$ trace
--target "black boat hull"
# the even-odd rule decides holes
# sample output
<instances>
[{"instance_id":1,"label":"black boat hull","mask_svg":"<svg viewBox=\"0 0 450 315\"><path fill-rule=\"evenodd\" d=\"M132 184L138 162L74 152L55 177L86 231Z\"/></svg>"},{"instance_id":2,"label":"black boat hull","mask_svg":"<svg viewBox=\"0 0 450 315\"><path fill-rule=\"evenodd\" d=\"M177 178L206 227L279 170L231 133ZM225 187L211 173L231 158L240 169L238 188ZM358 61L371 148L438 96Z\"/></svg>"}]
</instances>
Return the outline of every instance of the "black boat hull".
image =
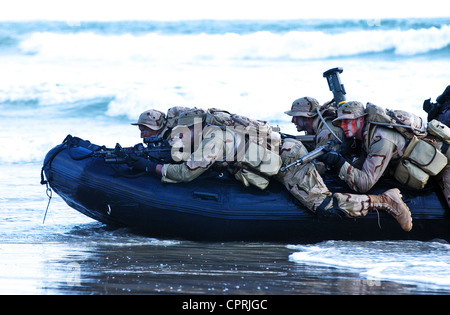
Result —
<instances>
[{"instance_id":1,"label":"black boat hull","mask_svg":"<svg viewBox=\"0 0 450 315\"><path fill-rule=\"evenodd\" d=\"M254 187L246 187L229 176L218 171L210 171L192 182L183 184L162 184L159 178L148 175L132 174L126 164L105 164L103 158L89 155L93 146L83 143L75 147L66 143L52 149L46 156L43 169L50 186L69 206L90 217L110 226L127 227L151 237L195 240L202 241L251 241L296 242L308 243L334 239L347 240L422 240L441 239L450 240L450 217L442 198L432 188L420 192L401 189L405 200L410 208L413 218L413 230L405 233L391 216L383 212L371 212L366 217L359 219L324 220L317 217L301 205L278 183L273 181L266 190L262 191ZM335 180L329 179L327 183L332 191L341 191L345 189ZM373 189L374 193L388 189L389 184L383 182Z\"/></svg>"}]
</instances>

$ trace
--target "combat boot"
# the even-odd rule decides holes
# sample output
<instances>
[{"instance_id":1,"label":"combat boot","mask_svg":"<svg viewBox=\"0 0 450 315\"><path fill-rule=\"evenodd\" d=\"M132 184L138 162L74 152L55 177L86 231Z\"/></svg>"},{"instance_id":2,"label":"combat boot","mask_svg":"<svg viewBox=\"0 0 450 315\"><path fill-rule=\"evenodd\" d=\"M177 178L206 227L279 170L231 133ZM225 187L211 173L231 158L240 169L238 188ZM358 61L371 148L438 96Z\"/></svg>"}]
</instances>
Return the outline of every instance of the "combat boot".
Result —
<instances>
[{"instance_id":1,"label":"combat boot","mask_svg":"<svg viewBox=\"0 0 450 315\"><path fill-rule=\"evenodd\" d=\"M407 205L403 202L401 193L398 188L394 188L387 191L380 195L368 195L370 200L370 210L384 210L393 216L398 222L401 226L404 231L410 231L412 228L412 219L411 214Z\"/></svg>"}]
</instances>

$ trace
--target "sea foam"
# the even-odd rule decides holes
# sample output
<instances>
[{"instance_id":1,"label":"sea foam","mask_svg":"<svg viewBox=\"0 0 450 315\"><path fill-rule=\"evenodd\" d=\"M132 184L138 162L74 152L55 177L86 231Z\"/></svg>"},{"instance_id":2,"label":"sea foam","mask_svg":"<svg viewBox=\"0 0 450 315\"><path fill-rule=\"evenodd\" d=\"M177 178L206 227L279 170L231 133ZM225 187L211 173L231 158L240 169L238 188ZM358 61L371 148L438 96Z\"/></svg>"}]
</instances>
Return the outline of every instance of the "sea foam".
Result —
<instances>
[{"instance_id":1,"label":"sea foam","mask_svg":"<svg viewBox=\"0 0 450 315\"><path fill-rule=\"evenodd\" d=\"M91 32L75 33L67 33L35 32L20 43L20 48L24 54L30 54L51 59L57 58L112 61L116 60L139 59L148 61L181 62L188 62L194 60L258 60L262 59L277 60L306 60L382 53L390 51L399 56L408 56L426 53L446 48L450 45L450 25L444 25L439 28L435 27L405 30L366 30L350 31L337 34L332 34L319 31L291 31L284 33L275 33L267 31L262 31L246 34L227 33L223 34L175 34L171 35L155 33L151 33L140 35L124 34L118 35L104 35Z\"/></svg>"}]
</instances>

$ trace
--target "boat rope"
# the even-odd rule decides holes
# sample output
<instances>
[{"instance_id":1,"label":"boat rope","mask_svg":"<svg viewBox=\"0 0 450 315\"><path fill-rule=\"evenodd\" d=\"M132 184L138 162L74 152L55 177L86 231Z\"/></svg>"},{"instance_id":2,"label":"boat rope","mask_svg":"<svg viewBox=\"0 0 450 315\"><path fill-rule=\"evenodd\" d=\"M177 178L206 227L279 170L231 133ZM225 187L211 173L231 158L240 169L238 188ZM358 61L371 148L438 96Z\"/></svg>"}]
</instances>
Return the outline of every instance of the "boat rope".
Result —
<instances>
[{"instance_id":1,"label":"boat rope","mask_svg":"<svg viewBox=\"0 0 450 315\"><path fill-rule=\"evenodd\" d=\"M46 217L50 204L52 197L52 190L49 185L47 181L46 182L46 193L48 197L48 202L44 215L43 222L42 222L44 225Z\"/></svg>"},{"instance_id":2,"label":"boat rope","mask_svg":"<svg viewBox=\"0 0 450 315\"><path fill-rule=\"evenodd\" d=\"M41 169L41 175L40 173L41 179L40 184L42 185L46 185L46 194L48 197L48 203L45 211L43 221L43 225L45 222L46 216L49 208L52 197L52 190L49 184L49 181L45 179L44 170L48 165L50 165L53 160L56 156L58 154L65 149L65 143L69 141L72 138L69 134L63 141L62 143L56 151L48 158L44 164Z\"/></svg>"}]
</instances>

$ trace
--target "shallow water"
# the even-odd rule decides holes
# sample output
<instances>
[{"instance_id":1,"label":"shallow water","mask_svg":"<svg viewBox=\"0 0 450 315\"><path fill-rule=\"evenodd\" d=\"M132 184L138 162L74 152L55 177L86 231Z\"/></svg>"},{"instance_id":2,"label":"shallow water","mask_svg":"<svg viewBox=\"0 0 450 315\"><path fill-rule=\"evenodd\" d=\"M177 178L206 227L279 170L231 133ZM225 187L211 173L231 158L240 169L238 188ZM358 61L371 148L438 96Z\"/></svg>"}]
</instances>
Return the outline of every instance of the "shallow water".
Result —
<instances>
[{"instance_id":1,"label":"shallow water","mask_svg":"<svg viewBox=\"0 0 450 315\"><path fill-rule=\"evenodd\" d=\"M314 244L294 244L245 242L207 243L178 240L167 240L150 238L134 234L124 228L113 230L80 214L66 205L61 198L54 194L44 223L42 222L47 202L45 187L39 185L40 165L35 162L22 165L14 164L2 168L1 188L3 192L0 210L0 294L231 294L450 294L450 245L446 243L409 241L397 242L357 242L331 241Z\"/></svg>"}]
</instances>

